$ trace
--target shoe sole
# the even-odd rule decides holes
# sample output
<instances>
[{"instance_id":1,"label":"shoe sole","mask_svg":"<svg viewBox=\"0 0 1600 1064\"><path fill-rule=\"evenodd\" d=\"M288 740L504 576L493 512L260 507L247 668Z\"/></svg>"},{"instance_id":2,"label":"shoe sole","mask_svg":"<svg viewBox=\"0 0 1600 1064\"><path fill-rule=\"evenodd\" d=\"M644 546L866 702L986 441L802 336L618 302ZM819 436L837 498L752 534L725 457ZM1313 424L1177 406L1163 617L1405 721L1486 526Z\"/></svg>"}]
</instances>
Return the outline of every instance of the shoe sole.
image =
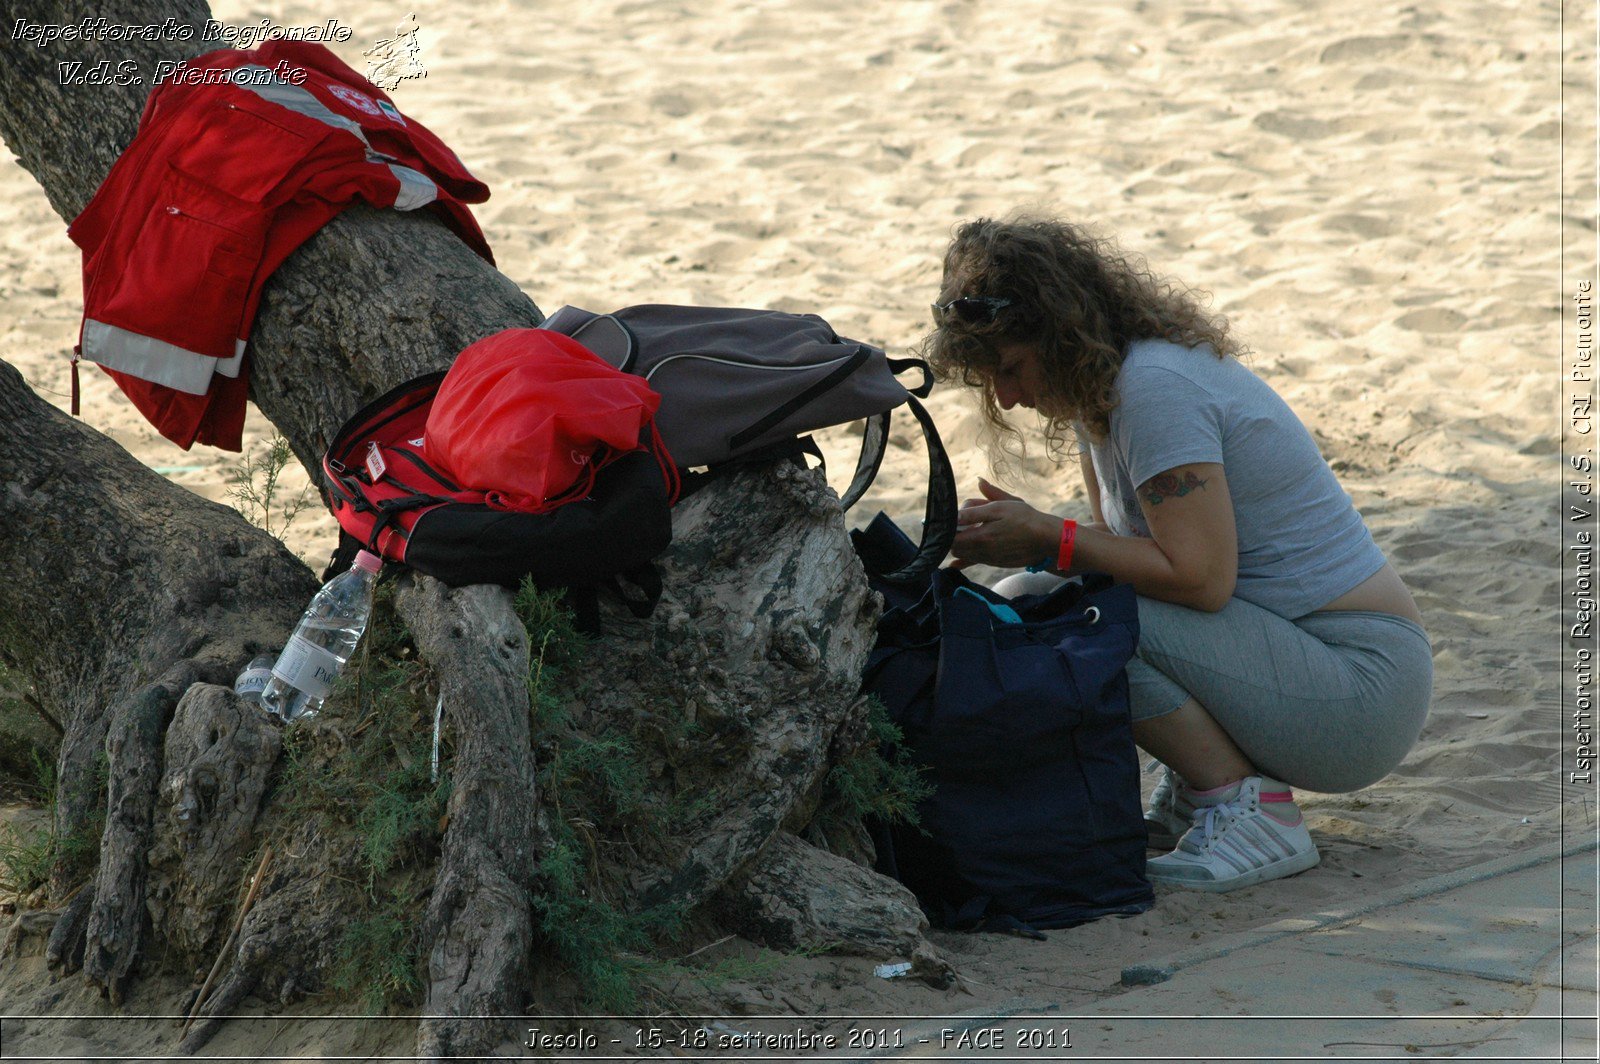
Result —
<instances>
[{"instance_id":1,"label":"shoe sole","mask_svg":"<svg viewBox=\"0 0 1600 1064\"><path fill-rule=\"evenodd\" d=\"M1320 853L1314 849L1307 852L1245 872L1225 880L1196 880L1162 876L1159 869L1147 869L1147 877L1151 883L1163 886L1213 893L1223 893L1275 879L1285 878L1310 869L1320 863Z\"/></svg>"}]
</instances>

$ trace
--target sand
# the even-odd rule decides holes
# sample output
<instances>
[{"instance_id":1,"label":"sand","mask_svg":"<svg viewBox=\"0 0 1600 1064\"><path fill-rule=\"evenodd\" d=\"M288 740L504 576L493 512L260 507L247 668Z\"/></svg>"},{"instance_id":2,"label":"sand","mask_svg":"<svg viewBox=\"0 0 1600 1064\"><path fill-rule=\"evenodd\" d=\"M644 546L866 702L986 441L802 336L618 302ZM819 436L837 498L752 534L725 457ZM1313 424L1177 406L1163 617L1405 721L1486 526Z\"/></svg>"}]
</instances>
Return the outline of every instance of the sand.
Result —
<instances>
[{"instance_id":1,"label":"sand","mask_svg":"<svg viewBox=\"0 0 1600 1064\"><path fill-rule=\"evenodd\" d=\"M750 1003L765 1010L896 1015L960 1012L1019 997L1080 1004L1112 995L1122 965L1548 841L1559 832L1563 805L1592 824L1592 792L1562 785L1561 536L1560 316L1577 276L1593 276L1593 8L1545 3L1384 4L1374 0L1077 5L920 0L416 4L423 78L402 83L393 98L447 140L494 192L477 212L503 269L544 308L682 302L820 312L841 332L904 355L922 336L950 228L963 219L1034 207L1112 231L1163 272L1206 290L1254 352L1250 363L1303 418L1427 616L1437 672L1433 710L1417 747L1391 777L1358 795L1302 795L1324 862L1305 876L1220 897L1164 893L1147 916L1051 934L1048 943L936 934L968 981L949 993L873 978L868 961L796 959L750 985ZM0 354L63 409L81 301L78 255L33 179L9 158L0 162ZM180 485L221 501L239 457L202 448L185 454L155 434L102 374L86 365L82 417ZM334 14L355 32L337 51L356 67L403 10L362 3L217 5L222 18L311 26ZM990 469L970 396L951 388L930 401L966 492ZM921 514L922 455L903 425L875 490L859 513ZM1061 513L1083 512L1077 473L1036 458L1006 486ZM332 519L309 511L288 532L290 546L319 569L335 541ZM285 1034L215 1052L284 1053L338 1049L337 1036ZM1271 987L1217 988L1226 1012L1272 1007ZM3 1011L30 1011L45 991L13 984ZM252 410L245 445L259 455L272 428ZM838 484L851 442L840 432L828 440ZM1568 149L1562 166L1562 69L1568 78ZM156 988L135 1001L165 1012Z\"/></svg>"}]
</instances>

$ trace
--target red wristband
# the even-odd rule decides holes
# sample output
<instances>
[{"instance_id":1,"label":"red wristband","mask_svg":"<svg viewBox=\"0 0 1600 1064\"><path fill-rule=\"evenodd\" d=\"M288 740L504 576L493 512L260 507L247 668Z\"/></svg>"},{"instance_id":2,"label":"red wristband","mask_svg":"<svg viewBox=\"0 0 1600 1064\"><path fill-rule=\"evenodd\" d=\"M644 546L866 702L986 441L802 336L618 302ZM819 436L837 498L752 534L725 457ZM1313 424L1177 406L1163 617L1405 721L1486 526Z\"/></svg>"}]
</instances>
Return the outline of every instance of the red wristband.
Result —
<instances>
[{"instance_id":1,"label":"red wristband","mask_svg":"<svg viewBox=\"0 0 1600 1064\"><path fill-rule=\"evenodd\" d=\"M1064 522L1055 567L1060 572L1067 572L1070 568L1074 550L1077 527L1077 521L1067 518Z\"/></svg>"}]
</instances>

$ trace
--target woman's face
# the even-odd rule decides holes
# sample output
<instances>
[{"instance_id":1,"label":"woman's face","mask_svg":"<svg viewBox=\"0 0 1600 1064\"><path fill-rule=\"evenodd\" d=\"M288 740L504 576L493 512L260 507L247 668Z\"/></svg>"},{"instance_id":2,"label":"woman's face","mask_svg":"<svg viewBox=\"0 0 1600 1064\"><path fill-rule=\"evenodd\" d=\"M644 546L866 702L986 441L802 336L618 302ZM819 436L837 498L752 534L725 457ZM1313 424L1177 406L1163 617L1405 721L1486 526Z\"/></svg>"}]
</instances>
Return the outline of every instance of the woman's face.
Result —
<instances>
[{"instance_id":1,"label":"woman's face","mask_svg":"<svg viewBox=\"0 0 1600 1064\"><path fill-rule=\"evenodd\" d=\"M1000 360L991 382L997 405L1005 411L1019 405L1031 409L1040 409L1040 403L1048 398L1038 348L1032 344L1012 341L999 344L996 349Z\"/></svg>"}]
</instances>

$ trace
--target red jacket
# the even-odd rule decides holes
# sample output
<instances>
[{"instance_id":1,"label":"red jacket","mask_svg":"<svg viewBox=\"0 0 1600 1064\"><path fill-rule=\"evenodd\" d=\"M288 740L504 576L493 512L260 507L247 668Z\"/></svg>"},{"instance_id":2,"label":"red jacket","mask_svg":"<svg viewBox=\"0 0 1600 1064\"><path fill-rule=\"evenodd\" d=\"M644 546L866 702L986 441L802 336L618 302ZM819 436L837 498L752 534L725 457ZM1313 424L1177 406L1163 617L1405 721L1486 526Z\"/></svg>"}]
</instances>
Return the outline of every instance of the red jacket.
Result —
<instances>
[{"instance_id":1,"label":"red jacket","mask_svg":"<svg viewBox=\"0 0 1600 1064\"><path fill-rule=\"evenodd\" d=\"M388 97L319 44L274 39L254 51L219 50L194 59L190 68L235 69L248 83L196 84L186 80L157 85L147 100L136 136L68 232L83 251L85 312L77 352L102 366L161 433L187 450L195 441L239 451L248 387L246 344L264 282L285 258L337 213L357 200L407 211L428 205L486 260L494 259L466 204L487 200L489 189L470 174L451 150L420 124L400 114ZM272 74L279 62L308 74L299 86Z\"/></svg>"}]
</instances>

